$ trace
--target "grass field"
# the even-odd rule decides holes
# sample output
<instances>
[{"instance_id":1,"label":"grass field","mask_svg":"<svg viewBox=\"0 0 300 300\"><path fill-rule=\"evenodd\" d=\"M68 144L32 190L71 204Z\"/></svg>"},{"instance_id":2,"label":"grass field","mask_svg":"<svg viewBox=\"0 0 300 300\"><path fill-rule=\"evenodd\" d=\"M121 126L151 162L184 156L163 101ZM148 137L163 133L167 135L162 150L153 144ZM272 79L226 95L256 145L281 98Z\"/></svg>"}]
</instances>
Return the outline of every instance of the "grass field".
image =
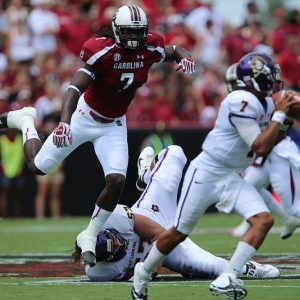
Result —
<instances>
[{"instance_id":1,"label":"grass field","mask_svg":"<svg viewBox=\"0 0 300 300\"><path fill-rule=\"evenodd\" d=\"M130 293L131 283L126 282L114 283L91 283L84 274L83 266L77 268L67 263L76 235L88 225L89 217L77 218L73 217L55 221L51 220L37 221L33 219L27 219L17 220L13 219L0 221L0 299L25 300L37 299L48 300L100 299L107 300L131 299ZM275 264L281 271L281 278L270 280L265 279L261 280L241 276L248 291L247 299L300 300L300 257L299 253L300 239L299 229L291 238L282 241L279 237L282 228L280 222L276 219L275 224L255 258L258 262ZM204 216L190 237L203 248L217 255L228 258L232 255L239 238L230 237L229 230L239 224L240 218L234 214L230 215L212 213ZM176 274L160 274L156 282L151 282L149 292L149 299L181 300L186 299L218 299L210 293L208 288L210 281L187 280Z\"/></svg>"}]
</instances>

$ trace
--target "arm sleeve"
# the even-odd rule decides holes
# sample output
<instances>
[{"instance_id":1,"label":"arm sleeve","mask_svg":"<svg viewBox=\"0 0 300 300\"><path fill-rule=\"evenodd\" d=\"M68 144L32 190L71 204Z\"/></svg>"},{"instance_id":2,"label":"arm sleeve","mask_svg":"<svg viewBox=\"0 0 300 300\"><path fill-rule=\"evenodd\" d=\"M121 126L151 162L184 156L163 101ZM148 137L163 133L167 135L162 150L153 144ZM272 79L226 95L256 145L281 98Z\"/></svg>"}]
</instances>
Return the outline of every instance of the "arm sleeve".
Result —
<instances>
[{"instance_id":1,"label":"arm sleeve","mask_svg":"<svg viewBox=\"0 0 300 300\"><path fill-rule=\"evenodd\" d=\"M261 132L260 128L255 120L250 118L242 118L235 116L234 115L231 119L232 122L235 126L240 135L245 142L250 148L257 137Z\"/></svg>"}]
</instances>

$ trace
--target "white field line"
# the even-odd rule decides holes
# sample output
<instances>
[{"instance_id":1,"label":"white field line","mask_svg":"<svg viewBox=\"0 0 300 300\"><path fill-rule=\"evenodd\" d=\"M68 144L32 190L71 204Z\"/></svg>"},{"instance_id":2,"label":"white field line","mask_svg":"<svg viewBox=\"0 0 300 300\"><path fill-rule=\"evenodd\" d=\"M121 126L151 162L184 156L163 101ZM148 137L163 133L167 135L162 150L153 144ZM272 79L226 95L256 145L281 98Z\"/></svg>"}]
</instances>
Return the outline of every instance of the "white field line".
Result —
<instances>
[{"instance_id":1,"label":"white field line","mask_svg":"<svg viewBox=\"0 0 300 300\"><path fill-rule=\"evenodd\" d=\"M82 224L81 226L77 225L68 226L64 226L52 224L51 225L47 224L48 225L17 226L6 226L4 230L2 230L1 234L27 233L49 233L78 232L83 229ZM226 233L230 233L233 228L231 227L221 228L197 228L193 230L192 234L204 235L209 234ZM278 234L283 231L283 227L278 226L271 228L268 234ZM294 233L300 233L300 228L297 228Z\"/></svg>"},{"instance_id":2,"label":"white field line","mask_svg":"<svg viewBox=\"0 0 300 300\"><path fill-rule=\"evenodd\" d=\"M130 282L112 282L94 283L89 281L73 280L67 279L69 280L53 280L45 281L47 280L37 281L26 281L21 283L19 282L1 282L0 280L0 285L31 285L35 286L48 285L85 285L98 287L101 286L109 286L114 285L112 286L119 285L130 286L133 284ZM210 282L206 281L169 281L167 282L151 282L149 286L185 286L189 287L192 286L208 286ZM246 283L247 288L300 288L300 285L296 286L284 285L283 284L274 286L275 285L253 285L253 284ZM291 281L295 281L292 278ZM265 282L269 280L264 280Z\"/></svg>"}]
</instances>

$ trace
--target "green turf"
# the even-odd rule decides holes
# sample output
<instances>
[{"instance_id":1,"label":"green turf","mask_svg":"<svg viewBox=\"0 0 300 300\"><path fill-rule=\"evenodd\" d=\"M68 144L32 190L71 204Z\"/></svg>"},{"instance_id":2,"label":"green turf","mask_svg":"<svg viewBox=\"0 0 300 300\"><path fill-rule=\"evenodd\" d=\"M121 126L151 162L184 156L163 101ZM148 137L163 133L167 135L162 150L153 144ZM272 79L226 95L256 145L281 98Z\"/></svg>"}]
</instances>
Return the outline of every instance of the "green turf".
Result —
<instances>
[{"instance_id":1,"label":"green turf","mask_svg":"<svg viewBox=\"0 0 300 300\"><path fill-rule=\"evenodd\" d=\"M0 220L0 253L2 257L6 255L39 254L64 254L73 247L74 240L78 233L86 227L89 221L90 217L68 218L55 221L51 220L37 221L33 219L11 220ZM60 278L1 278L1 261L0 263L0 299L25 300L37 299L46 300L72 300L77 299L100 300L108 300L131 299L130 295L131 283L112 283L102 284L89 282L86 277ZM205 215L191 236L191 238L203 248L217 255L231 255L239 239L229 236L229 230L240 223L240 218L234 214L228 215L215 213ZM284 278L285 275L294 274L296 270L290 271L283 265L282 279L270 280L245 280L245 285L249 293L245 300L268 299L272 300L283 299L296 300L300 299L300 279L289 280ZM208 288L210 281L177 281L171 282L160 281L151 283L149 291L149 300L160 299L173 300L194 299L220 299L211 295ZM281 224L277 219L274 228L277 233L270 232L263 245L257 254L265 253L280 254L292 253L299 254L300 236L298 232L285 241L279 238Z\"/></svg>"},{"instance_id":2,"label":"green turf","mask_svg":"<svg viewBox=\"0 0 300 300\"><path fill-rule=\"evenodd\" d=\"M42 221L37 221L34 219L12 219L0 221L0 255L14 255L28 253L33 253L62 254L73 247L75 237L86 227L89 221L89 217L72 217L54 221L50 219ZM231 237L229 234L230 229L234 227L240 223L240 217L235 214L230 215L214 213L204 215L197 227L196 233L192 233L190 237L199 245L206 250L216 254L232 254L239 239ZM275 234L271 232L257 253L299 253L300 238L300 234L296 233L290 238L286 240L281 240L278 233ZM282 226L276 218L274 229L280 230L279 226ZM219 234L218 229L225 232Z\"/></svg>"},{"instance_id":3,"label":"green turf","mask_svg":"<svg viewBox=\"0 0 300 300\"><path fill-rule=\"evenodd\" d=\"M76 299L103 300L120 300L131 299L130 294L131 284L127 283L114 283L104 284L98 283L76 282L76 279L69 280L60 279L56 278L55 280L51 279L1 279L0 283L1 299L12 300L27 300L31 299L52 300L72 300ZM150 284L149 293L149 299L183 300L188 299L201 299L206 300L213 299L217 300L219 297L212 296L209 290L209 281L186 281L184 282L158 282ZM285 299L294 300L298 300L300 291L299 280L252 280L244 282L248 292L247 300L281 300ZM219 299L226 299L222 297Z\"/></svg>"}]
</instances>

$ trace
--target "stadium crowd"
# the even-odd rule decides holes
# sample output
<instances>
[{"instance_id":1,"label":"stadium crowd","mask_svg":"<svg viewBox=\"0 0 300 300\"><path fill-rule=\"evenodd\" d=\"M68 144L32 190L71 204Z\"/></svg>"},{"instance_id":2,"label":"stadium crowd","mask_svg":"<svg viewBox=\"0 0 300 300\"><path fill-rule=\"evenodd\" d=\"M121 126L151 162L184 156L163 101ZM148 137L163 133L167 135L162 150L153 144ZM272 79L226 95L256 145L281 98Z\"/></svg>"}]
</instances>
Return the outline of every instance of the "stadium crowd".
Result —
<instances>
[{"instance_id":1,"label":"stadium crowd","mask_svg":"<svg viewBox=\"0 0 300 300\"><path fill-rule=\"evenodd\" d=\"M229 20L225 19L217 9L213 0L129 0L3 0L0 5L0 114L32 105L38 110L35 125L42 139L46 138L49 133L49 124L54 128L60 119L62 100L72 78L82 63L80 55L84 42L94 35L99 26L110 28L113 15L117 8L127 4L135 4L143 8L149 19L149 30L156 32L164 37L166 45L179 45L190 51L197 66L197 72L191 76L186 76L181 72L176 72L176 64L172 63L156 64L149 70L147 82L139 89L127 112L127 128L155 128L155 124L163 120L167 128L213 128L220 104L227 94L227 88L224 80L226 69L246 54L253 51L264 52L272 56L281 67L281 76L285 84L285 88L300 91L300 10L272 7L270 0L268 10L262 11L258 2L248 0L243 14L238 19L236 14ZM3 186L18 187L21 193L24 182L24 159L19 150L19 165L14 164L15 180L4 183L4 174L8 172L3 162L16 157L13 150L4 152L5 145L14 145L16 150L18 139L12 138L17 132L7 132L0 129L1 176L2 195L0 199L0 217L7 217L7 194ZM40 183L36 199L36 218L44 218L46 187L48 183ZM290 135L300 149L300 120L295 120ZM15 215L20 215L19 200L15 204ZM54 217L60 214L59 209L52 208Z\"/></svg>"},{"instance_id":2,"label":"stadium crowd","mask_svg":"<svg viewBox=\"0 0 300 300\"><path fill-rule=\"evenodd\" d=\"M166 45L181 45L191 52L197 64L197 74L186 76L180 72L176 72L174 63L158 64L150 70L148 82L139 89L127 113L128 128L152 126L159 120L164 120L168 127L212 127L220 104L227 92L224 82L224 75L226 68L248 52L255 51L262 51L272 55L282 68L281 75L285 83L285 87L300 90L300 13L297 9L289 11L280 8L274 9L271 27L264 26L258 4L251 0L245 7L245 12L241 19L225 20L215 7L213 0L154 1L150 0L80 0L4 0L0 9L0 113L32 105L37 108L38 114L36 127L41 130L44 118L49 114L59 117L62 99L72 76L82 63L79 56L83 43L101 26L109 28L113 12L119 7L129 3L138 5L144 9L149 18L150 31L154 31L164 36Z\"/></svg>"}]
</instances>

